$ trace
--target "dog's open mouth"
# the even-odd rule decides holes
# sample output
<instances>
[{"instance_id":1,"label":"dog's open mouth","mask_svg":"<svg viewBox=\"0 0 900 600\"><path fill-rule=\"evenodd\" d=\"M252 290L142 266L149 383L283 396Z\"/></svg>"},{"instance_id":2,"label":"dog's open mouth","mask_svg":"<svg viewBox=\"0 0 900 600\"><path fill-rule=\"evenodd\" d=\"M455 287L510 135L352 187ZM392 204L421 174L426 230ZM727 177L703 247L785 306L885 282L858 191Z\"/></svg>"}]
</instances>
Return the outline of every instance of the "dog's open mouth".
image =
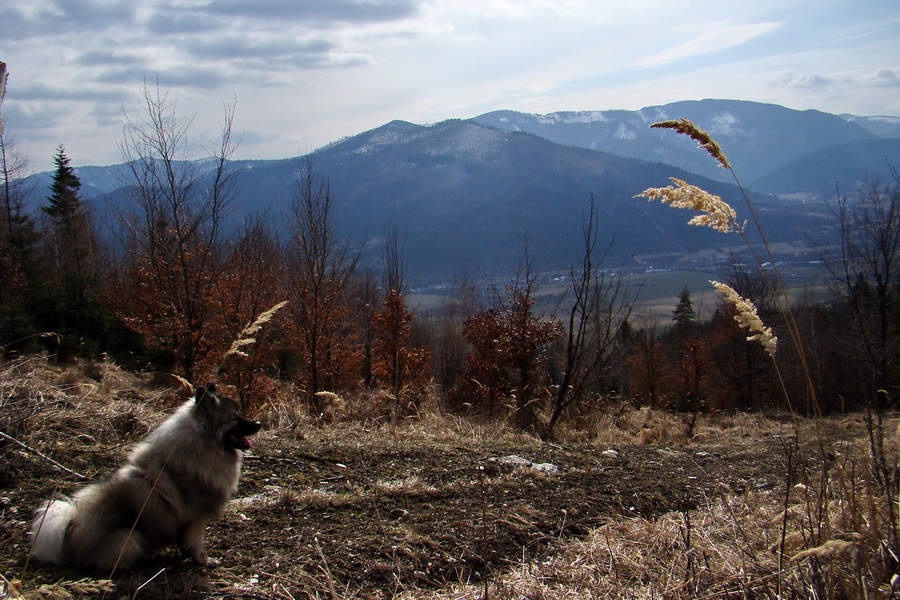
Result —
<instances>
[{"instance_id":1,"label":"dog's open mouth","mask_svg":"<svg viewBox=\"0 0 900 600\"><path fill-rule=\"evenodd\" d=\"M260 422L243 419L238 421L237 425L225 433L223 441L226 447L233 449L245 451L252 449L252 445L247 436L255 434L260 428Z\"/></svg>"},{"instance_id":2,"label":"dog's open mouth","mask_svg":"<svg viewBox=\"0 0 900 600\"><path fill-rule=\"evenodd\" d=\"M252 448L252 444L247 437L232 433L228 433L224 438L224 442L227 447L240 450L249 450Z\"/></svg>"}]
</instances>

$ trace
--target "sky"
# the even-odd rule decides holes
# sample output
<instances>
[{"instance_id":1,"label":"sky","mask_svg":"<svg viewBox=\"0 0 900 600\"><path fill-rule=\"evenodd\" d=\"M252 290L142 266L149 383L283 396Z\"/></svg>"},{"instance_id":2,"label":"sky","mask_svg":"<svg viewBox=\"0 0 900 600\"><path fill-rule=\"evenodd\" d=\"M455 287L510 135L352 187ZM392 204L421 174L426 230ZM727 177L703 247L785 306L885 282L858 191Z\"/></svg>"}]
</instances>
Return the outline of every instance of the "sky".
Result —
<instances>
[{"instance_id":1,"label":"sky","mask_svg":"<svg viewBox=\"0 0 900 600\"><path fill-rule=\"evenodd\" d=\"M74 166L117 164L123 160L124 123L141 118L141 89L163 92L177 117L189 126L192 155L201 158L220 136L226 105L234 108L233 135L240 142L233 158L273 159L297 156L396 119L425 124L505 109L542 114L558 111L636 109L677 101L710 98L749 100L841 114L900 116L900 2L893 0L756 0L749 2L678 0L31 0L0 0L0 61L7 63L8 85L1 109L5 140L30 157L32 171L50 170L56 149L61 143Z\"/></svg>"}]
</instances>

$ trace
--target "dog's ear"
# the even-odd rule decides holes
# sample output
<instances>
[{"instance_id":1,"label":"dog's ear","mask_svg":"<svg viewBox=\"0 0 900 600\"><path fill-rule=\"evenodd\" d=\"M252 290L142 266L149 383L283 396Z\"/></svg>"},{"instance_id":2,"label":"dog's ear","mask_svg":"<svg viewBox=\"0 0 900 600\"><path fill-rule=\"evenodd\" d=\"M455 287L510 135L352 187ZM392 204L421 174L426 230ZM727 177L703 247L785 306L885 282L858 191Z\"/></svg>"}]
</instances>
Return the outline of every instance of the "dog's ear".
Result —
<instances>
[{"instance_id":1,"label":"dog's ear","mask_svg":"<svg viewBox=\"0 0 900 600\"><path fill-rule=\"evenodd\" d=\"M207 408L211 406L216 406L218 403L218 398L216 395L215 387L212 383L205 386L200 386L196 388L195 395L195 402L198 407L203 408Z\"/></svg>"},{"instance_id":2,"label":"dog's ear","mask_svg":"<svg viewBox=\"0 0 900 600\"><path fill-rule=\"evenodd\" d=\"M199 399L202 396L208 394L213 395L218 393L213 383L209 383L204 386L202 385L195 388L195 398Z\"/></svg>"}]
</instances>

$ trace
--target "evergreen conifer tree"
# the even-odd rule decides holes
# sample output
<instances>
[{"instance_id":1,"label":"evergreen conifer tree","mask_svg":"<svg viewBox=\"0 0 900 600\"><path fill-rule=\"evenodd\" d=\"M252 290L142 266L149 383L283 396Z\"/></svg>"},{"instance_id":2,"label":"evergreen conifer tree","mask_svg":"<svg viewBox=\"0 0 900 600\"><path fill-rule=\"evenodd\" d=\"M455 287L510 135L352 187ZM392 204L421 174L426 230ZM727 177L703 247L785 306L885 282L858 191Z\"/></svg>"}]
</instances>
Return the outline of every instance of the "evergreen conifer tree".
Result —
<instances>
[{"instance_id":1,"label":"evergreen conifer tree","mask_svg":"<svg viewBox=\"0 0 900 600\"><path fill-rule=\"evenodd\" d=\"M55 170L46 206L41 208L49 221L46 234L46 257L47 285L46 302L40 309L42 325L63 334L63 346L59 353L76 352L74 345L96 338L100 327L100 318L94 255L95 242L88 211L80 196L81 182L63 148L60 144L54 157Z\"/></svg>"},{"instance_id":2,"label":"evergreen conifer tree","mask_svg":"<svg viewBox=\"0 0 900 600\"><path fill-rule=\"evenodd\" d=\"M673 320L675 323L676 330L683 332L686 329L697 322L698 317L694 309L689 289L686 285L679 294L679 301L673 312Z\"/></svg>"},{"instance_id":3,"label":"evergreen conifer tree","mask_svg":"<svg viewBox=\"0 0 900 600\"><path fill-rule=\"evenodd\" d=\"M79 193L82 183L70 164L70 160L66 154L63 145L59 145L54 160L55 170L51 187L51 195L46 198L50 204L41 209L54 220L54 225L64 225L73 221L82 213L84 209Z\"/></svg>"}]
</instances>

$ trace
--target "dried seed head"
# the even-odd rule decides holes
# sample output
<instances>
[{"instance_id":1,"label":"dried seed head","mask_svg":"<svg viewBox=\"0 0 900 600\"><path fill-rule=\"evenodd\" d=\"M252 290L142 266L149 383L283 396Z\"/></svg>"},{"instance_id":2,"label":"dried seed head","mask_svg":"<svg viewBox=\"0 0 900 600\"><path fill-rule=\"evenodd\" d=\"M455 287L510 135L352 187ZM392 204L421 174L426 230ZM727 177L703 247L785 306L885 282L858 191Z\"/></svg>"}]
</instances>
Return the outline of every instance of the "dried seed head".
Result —
<instances>
[{"instance_id":1,"label":"dried seed head","mask_svg":"<svg viewBox=\"0 0 900 600\"><path fill-rule=\"evenodd\" d=\"M797 562L805 560L809 558L830 558L842 555L851 555L859 549L857 545L854 541L850 541L839 539L832 539L819 546L805 550L790 558L790 561Z\"/></svg>"},{"instance_id":2,"label":"dried seed head","mask_svg":"<svg viewBox=\"0 0 900 600\"><path fill-rule=\"evenodd\" d=\"M693 217L688 223L693 225L710 227L723 233L728 233L734 230L739 232L743 231L743 226L737 223L737 215L733 208L719 197L676 178L669 178L676 185L663 188L649 188L634 197L644 197L651 201L657 199L666 204L679 208L687 208L703 214Z\"/></svg>"},{"instance_id":3,"label":"dried seed head","mask_svg":"<svg viewBox=\"0 0 900 600\"><path fill-rule=\"evenodd\" d=\"M726 284L715 281L710 281L711 285L730 302L735 306L736 312L734 318L742 328L747 328L754 334L746 338L750 341L759 341L770 356L774 357L777 346L777 337L773 335L771 328L765 326L758 314L755 305L749 300L743 298L732 288Z\"/></svg>"},{"instance_id":4,"label":"dried seed head","mask_svg":"<svg viewBox=\"0 0 900 600\"><path fill-rule=\"evenodd\" d=\"M721 148L709 135L708 133L698 128L689 120L683 118L677 121L671 120L659 122L650 125L651 128L661 128L672 129L679 133L687 135L692 139L698 142L698 147L702 148L724 168L728 170L731 166Z\"/></svg>"},{"instance_id":5,"label":"dried seed head","mask_svg":"<svg viewBox=\"0 0 900 600\"><path fill-rule=\"evenodd\" d=\"M262 326L268 322L274 315L279 310L289 302L284 301L275 305L262 313L251 323L243 329L226 354L226 356L235 355L246 357L248 355L240 348L244 346L255 343L256 339L251 337L260 330Z\"/></svg>"}]
</instances>

